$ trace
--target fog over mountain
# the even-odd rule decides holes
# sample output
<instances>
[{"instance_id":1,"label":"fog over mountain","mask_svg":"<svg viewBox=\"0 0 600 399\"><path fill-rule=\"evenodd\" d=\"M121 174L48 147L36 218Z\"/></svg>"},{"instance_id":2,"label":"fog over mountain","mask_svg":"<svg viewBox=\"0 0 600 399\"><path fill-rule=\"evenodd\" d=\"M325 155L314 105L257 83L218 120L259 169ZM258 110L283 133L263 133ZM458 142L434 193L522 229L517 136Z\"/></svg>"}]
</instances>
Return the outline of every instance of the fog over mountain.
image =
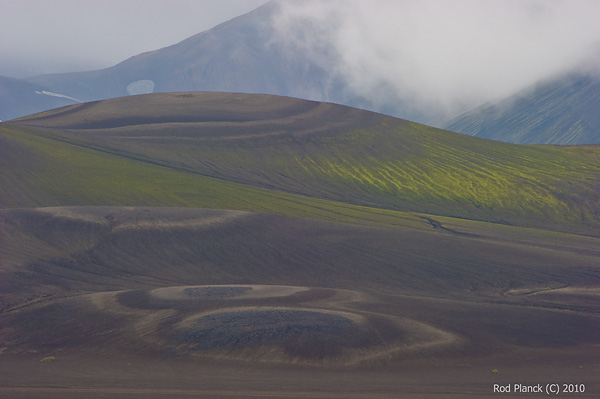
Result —
<instances>
[{"instance_id":1,"label":"fog over mountain","mask_svg":"<svg viewBox=\"0 0 600 399\"><path fill-rule=\"evenodd\" d=\"M342 103L438 126L449 119L484 103L500 100L536 82L564 72L577 70L583 62L592 70L600 70L598 59L589 59L600 47L599 2L584 0L514 0L407 1L309 0L294 1L276 0L262 7L263 11L250 13L185 40L177 45L139 55L113 68L95 72L93 84L82 80L84 75L33 78L30 83L46 85L47 90L86 101L146 91L189 90L237 91L287 95ZM76 31L80 41L88 43L87 50L97 48L95 55L98 59L106 58L107 51L99 45L104 35L109 39L114 53L141 38L131 34L133 26L147 26L148 20L153 20L156 27L151 37L165 36L177 26L189 23L189 18L178 18L182 11L194 12L194 8L185 2L174 2L170 13L165 13L159 2L152 2L144 9L134 7L135 1L125 1L119 9L119 23L91 19L93 28ZM29 32L44 32L43 54L51 54L54 48L65 50L65 44L51 42L52 32L60 25L48 18L48 26L38 19L36 27L28 26ZM89 88L89 95L77 91L61 92L76 86ZM27 56L33 63L35 51L30 48ZM128 84L142 82L127 90ZM117 3L107 3L109 7L117 8ZM75 66L76 56L69 58Z\"/></svg>"},{"instance_id":2,"label":"fog over mountain","mask_svg":"<svg viewBox=\"0 0 600 399\"><path fill-rule=\"evenodd\" d=\"M600 74L585 73L580 71L579 73L570 73L540 82L500 101L492 104L486 104L469 111L450 121L443 127L449 130L485 138L520 144L558 144L563 145L600 144Z\"/></svg>"},{"instance_id":3,"label":"fog over mountain","mask_svg":"<svg viewBox=\"0 0 600 399\"><path fill-rule=\"evenodd\" d=\"M541 79L578 67L600 45L600 25L596 22L600 11L600 3L596 1L483 1L470 0L452 1L386 1L370 2L335 0L327 2L308 0L297 2L282 2L282 9L273 22L279 33L278 38L291 46L310 50L316 60L325 63L343 77L353 89L373 101L375 108L385 108L390 101L402 100L416 109L443 117L453 115L482 103L508 96ZM322 55L325 49L338 55L334 62ZM597 57L593 68L600 70Z\"/></svg>"}]
</instances>

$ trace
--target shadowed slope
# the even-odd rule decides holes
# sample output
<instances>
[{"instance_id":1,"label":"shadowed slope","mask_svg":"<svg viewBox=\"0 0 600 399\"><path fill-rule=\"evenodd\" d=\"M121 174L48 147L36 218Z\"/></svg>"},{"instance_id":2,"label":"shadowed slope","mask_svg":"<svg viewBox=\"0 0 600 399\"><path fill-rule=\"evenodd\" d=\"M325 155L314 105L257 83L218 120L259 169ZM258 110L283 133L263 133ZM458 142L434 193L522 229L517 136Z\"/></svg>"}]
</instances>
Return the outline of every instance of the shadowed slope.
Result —
<instances>
[{"instance_id":1,"label":"shadowed slope","mask_svg":"<svg viewBox=\"0 0 600 399\"><path fill-rule=\"evenodd\" d=\"M600 76L580 74L570 74L539 83L495 104L486 104L457 117L446 124L447 129L475 136L507 142L525 144L555 144L566 145L589 144L600 144Z\"/></svg>"},{"instance_id":2,"label":"shadowed slope","mask_svg":"<svg viewBox=\"0 0 600 399\"><path fill-rule=\"evenodd\" d=\"M3 294L30 296L35 292L56 284L65 292L90 292L152 286L241 283L299 285L414 293L450 297L472 292L476 295L493 296L512 288L593 284L598 280L596 258L600 255L596 238L481 223L462 224L456 220L453 233L423 225L368 227L247 212L181 208L59 207L51 208L2 210L3 271L13 277L4 280Z\"/></svg>"}]
</instances>

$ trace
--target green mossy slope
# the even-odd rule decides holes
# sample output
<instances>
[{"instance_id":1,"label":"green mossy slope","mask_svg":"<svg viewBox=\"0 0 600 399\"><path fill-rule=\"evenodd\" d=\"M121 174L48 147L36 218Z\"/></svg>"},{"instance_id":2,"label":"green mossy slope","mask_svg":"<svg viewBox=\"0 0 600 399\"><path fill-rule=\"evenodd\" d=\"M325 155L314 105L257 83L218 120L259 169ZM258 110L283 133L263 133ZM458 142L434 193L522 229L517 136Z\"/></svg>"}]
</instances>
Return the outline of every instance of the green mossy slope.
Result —
<instances>
[{"instance_id":1,"label":"green mossy slope","mask_svg":"<svg viewBox=\"0 0 600 399\"><path fill-rule=\"evenodd\" d=\"M426 228L426 223L417 216L401 212L375 209L300 196L262 188L253 187L172 169L166 167L77 146L32 134L30 129L3 124L0 129L0 208L21 208L59 206L108 206L112 205L133 206L158 206L229 209L279 214L353 223L399 225Z\"/></svg>"},{"instance_id":2,"label":"green mossy slope","mask_svg":"<svg viewBox=\"0 0 600 399\"><path fill-rule=\"evenodd\" d=\"M348 107L270 96L215 93L181 93L130 97L70 107L19 122L39 128L30 132L47 138L188 172L258 187L370 207L426 213L518 225L577 231L598 229L600 209L600 146L577 147L521 146L474 138Z\"/></svg>"}]
</instances>

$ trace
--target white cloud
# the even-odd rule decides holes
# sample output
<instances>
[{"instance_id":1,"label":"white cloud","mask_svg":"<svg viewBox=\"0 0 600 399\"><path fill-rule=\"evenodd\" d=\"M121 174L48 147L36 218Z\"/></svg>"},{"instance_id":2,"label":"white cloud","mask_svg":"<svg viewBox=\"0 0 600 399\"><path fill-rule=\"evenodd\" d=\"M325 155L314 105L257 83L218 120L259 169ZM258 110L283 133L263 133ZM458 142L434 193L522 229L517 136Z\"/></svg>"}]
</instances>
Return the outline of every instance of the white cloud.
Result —
<instances>
[{"instance_id":1,"label":"white cloud","mask_svg":"<svg viewBox=\"0 0 600 399\"><path fill-rule=\"evenodd\" d=\"M384 91L397 93L400 100L408 100L405 107L428 108L441 115L450 115L489 100L508 95L540 79L573 67L600 41L600 2L591 0L405 0L401 1L381 0L367 1L355 0L334 0L328 1L306 0L284 2L277 26L283 38L300 37L304 47L312 41L323 48L324 32L330 34L328 46L339 55L337 70L357 91L371 98L373 102L394 100L394 96L380 95ZM315 26L312 39L310 19Z\"/></svg>"}]
</instances>

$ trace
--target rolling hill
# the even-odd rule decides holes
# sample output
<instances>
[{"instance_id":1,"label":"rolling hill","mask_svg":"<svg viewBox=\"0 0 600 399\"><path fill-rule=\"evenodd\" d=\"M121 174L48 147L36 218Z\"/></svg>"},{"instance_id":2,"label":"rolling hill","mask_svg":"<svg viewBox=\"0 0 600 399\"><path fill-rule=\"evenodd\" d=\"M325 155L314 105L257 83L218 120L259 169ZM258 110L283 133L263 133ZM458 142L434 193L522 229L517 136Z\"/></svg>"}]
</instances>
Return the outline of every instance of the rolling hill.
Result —
<instances>
[{"instance_id":1,"label":"rolling hill","mask_svg":"<svg viewBox=\"0 0 600 399\"><path fill-rule=\"evenodd\" d=\"M0 124L0 391L1 397L120 398L224 397L421 398L494 398L493 384L575 383L585 388L577 397L592 398L598 393L598 300L600 281L600 241L598 225L599 149L595 146L563 147L513 145L461 135L354 108L277 96L222 93L166 93L133 96L70 106Z\"/></svg>"},{"instance_id":2,"label":"rolling hill","mask_svg":"<svg viewBox=\"0 0 600 399\"><path fill-rule=\"evenodd\" d=\"M520 144L557 144L561 145L600 144L600 79L593 74L571 73L539 83L495 104L487 104L466 113L445 124L446 129L479 137Z\"/></svg>"},{"instance_id":3,"label":"rolling hill","mask_svg":"<svg viewBox=\"0 0 600 399\"><path fill-rule=\"evenodd\" d=\"M19 140L40 136L55 143L68 143L78 151L89 150L141 161L192 174L288 193L378 208L426 213L524 226L574 231L598 231L599 168L597 147L569 147L517 146L479 139L435 129L379 114L337 105L274 96L219 93L179 93L135 96L73 106L23 119L7 126L27 132L11 136ZM14 190L6 183L3 196L28 189ZM37 199L31 198L27 204L42 205ZM49 204L75 205L71 202L57 203L58 198ZM68 189L60 192L75 195L77 191ZM4 206L15 206L20 204L3 201Z\"/></svg>"}]
</instances>

